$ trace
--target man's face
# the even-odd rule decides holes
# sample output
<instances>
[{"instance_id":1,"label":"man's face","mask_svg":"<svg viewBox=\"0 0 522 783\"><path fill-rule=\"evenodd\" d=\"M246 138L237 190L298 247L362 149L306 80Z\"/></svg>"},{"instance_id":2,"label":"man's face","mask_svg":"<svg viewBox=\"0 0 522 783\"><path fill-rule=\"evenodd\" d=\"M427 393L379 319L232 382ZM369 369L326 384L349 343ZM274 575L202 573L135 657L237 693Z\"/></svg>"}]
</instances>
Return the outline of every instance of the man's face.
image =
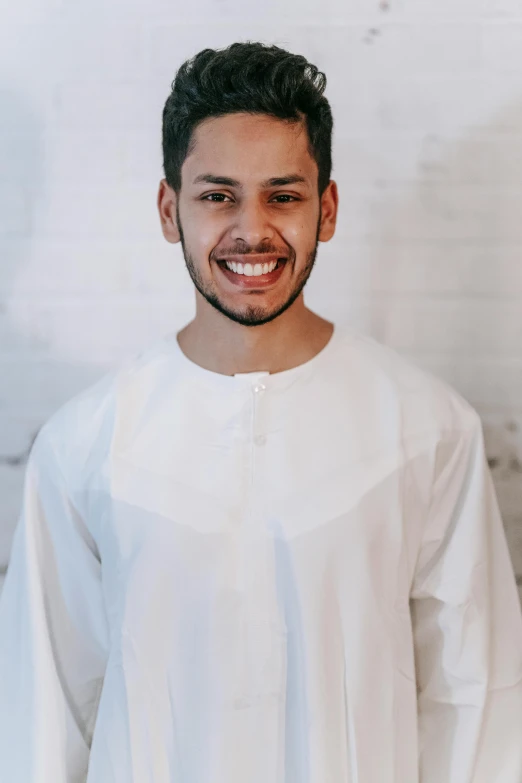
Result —
<instances>
[{"instance_id":1,"label":"man's face","mask_svg":"<svg viewBox=\"0 0 522 783\"><path fill-rule=\"evenodd\" d=\"M308 150L308 137L303 123L293 125L269 116L238 113L204 120L194 132L195 148L182 165L182 186L178 199L163 179L158 200L164 235L171 242L181 241L187 269L197 290L209 305L239 324L251 326L267 323L288 309L300 295L313 268L319 240L326 241L334 234L337 200L335 183L331 181L320 202L317 185L318 167ZM226 273L222 265L225 258L251 264L286 258L281 275L267 285L246 286L244 277ZM283 178L299 179L290 183L270 181Z\"/></svg>"}]
</instances>

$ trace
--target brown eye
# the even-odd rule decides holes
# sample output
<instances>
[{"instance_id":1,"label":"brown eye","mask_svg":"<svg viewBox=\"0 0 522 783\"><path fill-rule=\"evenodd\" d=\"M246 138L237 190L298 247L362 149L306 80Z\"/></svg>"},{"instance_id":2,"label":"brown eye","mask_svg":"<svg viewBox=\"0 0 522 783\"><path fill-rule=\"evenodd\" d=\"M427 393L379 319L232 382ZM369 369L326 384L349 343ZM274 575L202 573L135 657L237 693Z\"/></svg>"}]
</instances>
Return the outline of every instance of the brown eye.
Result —
<instances>
[{"instance_id":1,"label":"brown eye","mask_svg":"<svg viewBox=\"0 0 522 783\"><path fill-rule=\"evenodd\" d=\"M211 200L215 203L224 203L221 201L215 201L212 197L224 198L228 198L225 194L217 193L210 193L212 194L208 194L200 199L203 200Z\"/></svg>"},{"instance_id":2,"label":"brown eye","mask_svg":"<svg viewBox=\"0 0 522 783\"><path fill-rule=\"evenodd\" d=\"M282 198L286 199L290 199L294 201L295 201L299 200L288 194L281 194L275 197L277 199ZM291 203L286 201L284 202L278 202L281 203Z\"/></svg>"}]
</instances>

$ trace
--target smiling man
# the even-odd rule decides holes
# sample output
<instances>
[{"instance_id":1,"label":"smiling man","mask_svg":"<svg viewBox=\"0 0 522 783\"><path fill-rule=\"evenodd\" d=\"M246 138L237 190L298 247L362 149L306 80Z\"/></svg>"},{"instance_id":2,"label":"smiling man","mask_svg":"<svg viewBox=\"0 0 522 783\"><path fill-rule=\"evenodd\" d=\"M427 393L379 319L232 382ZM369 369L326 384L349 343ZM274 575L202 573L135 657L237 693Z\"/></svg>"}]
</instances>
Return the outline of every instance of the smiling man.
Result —
<instances>
[{"instance_id":1,"label":"smiling man","mask_svg":"<svg viewBox=\"0 0 522 783\"><path fill-rule=\"evenodd\" d=\"M169 242L181 242L187 267L196 288L197 318L178 334L179 345L192 360L211 371L231 375L262 369L272 374L301 364L316 355L330 340L334 325L306 308L302 294L315 262L318 241L328 241L334 234L338 200L336 183L330 179L332 120L328 104L312 81L303 79L290 63L300 59L287 54L287 80L299 96L303 106L285 104L285 94L266 95L259 80L259 94L249 97L240 92L222 100L229 113L206 118L198 124L182 123L185 86L197 77L191 72L178 74L178 83L164 111L164 147L166 179L161 182L158 201L164 235ZM284 56L254 48L250 54L255 81L265 72L265 79L278 78L275 68ZM318 150L312 149L304 114L307 104L313 113L310 119ZM180 149L189 144L181 170L176 169ZM197 68L203 73L209 50L199 55ZM217 97L221 86L219 81L210 88ZM242 49L232 51L229 68ZM218 60L208 66L218 73Z\"/></svg>"},{"instance_id":2,"label":"smiling man","mask_svg":"<svg viewBox=\"0 0 522 783\"><path fill-rule=\"evenodd\" d=\"M522 616L501 516L486 459L480 417L455 390L369 337L320 317L304 305L303 290L315 263L317 247L334 236L339 195L331 174L332 115L324 94L325 76L299 55L258 43L237 43L223 50L203 50L179 69L163 114L164 170L157 201L164 238L180 245L196 294L196 317L177 333L169 333L62 406L42 427L28 457L21 512L0 603L0 780L9 783L487 783L522 783Z\"/></svg>"}]
</instances>

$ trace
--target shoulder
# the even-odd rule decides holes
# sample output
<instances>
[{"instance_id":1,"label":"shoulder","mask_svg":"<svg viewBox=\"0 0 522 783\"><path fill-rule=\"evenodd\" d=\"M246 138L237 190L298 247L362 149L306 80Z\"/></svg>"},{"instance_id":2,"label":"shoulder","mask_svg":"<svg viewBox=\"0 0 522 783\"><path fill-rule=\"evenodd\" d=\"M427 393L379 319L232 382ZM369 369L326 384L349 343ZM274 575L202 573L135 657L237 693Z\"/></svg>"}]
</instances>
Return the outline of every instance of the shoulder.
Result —
<instances>
[{"instance_id":1,"label":"shoulder","mask_svg":"<svg viewBox=\"0 0 522 783\"><path fill-rule=\"evenodd\" d=\"M342 333L348 382L354 385L360 398L369 402L368 412L375 414L395 420L399 419L402 436L423 436L439 438L458 436L466 431L476 432L481 426L479 415L471 403L450 384L443 379L422 368L396 350L363 333L344 327Z\"/></svg>"},{"instance_id":2,"label":"shoulder","mask_svg":"<svg viewBox=\"0 0 522 783\"><path fill-rule=\"evenodd\" d=\"M115 425L136 385L143 385L142 379L164 362L169 353L169 336L165 336L120 362L117 366L103 373L99 379L61 405L46 421L40 429L31 449L36 453L51 449L63 472L72 476L82 474L100 465L110 451Z\"/></svg>"}]
</instances>

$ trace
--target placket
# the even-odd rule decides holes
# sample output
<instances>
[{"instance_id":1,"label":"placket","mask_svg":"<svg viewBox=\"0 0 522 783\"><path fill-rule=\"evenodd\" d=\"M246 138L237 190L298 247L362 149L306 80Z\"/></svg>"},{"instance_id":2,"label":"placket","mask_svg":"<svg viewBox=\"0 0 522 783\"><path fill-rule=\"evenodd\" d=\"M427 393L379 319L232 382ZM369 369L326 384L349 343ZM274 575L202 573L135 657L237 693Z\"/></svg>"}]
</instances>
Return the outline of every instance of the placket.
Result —
<instances>
[{"instance_id":1,"label":"placket","mask_svg":"<svg viewBox=\"0 0 522 783\"><path fill-rule=\"evenodd\" d=\"M260 491L263 485L262 469L264 462L264 452L267 441L267 412L266 396L268 392L267 385L264 381L269 374L268 372L248 373L250 379L249 398L250 424L248 436L249 472L249 478L243 522L243 528L241 532L241 552L238 582L238 586L241 591L246 591L252 580L252 558L254 554L253 550L262 532L259 503Z\"/></svg>"},{"instance_id":2,"label":"placket","mask_svg":"<svg viewBox=\"0 0 522 783\"><path fill-rule=\"evenodd\" d=\"M241 633L242 645L237 682L241 684L236 692L235 707L242 710L242 725L249 730L247 742L252 743L251 751L254 758L259 747L263 749L249 778L257 782L269 780L280 783L284 780L284 734L287 686L287 635L280 613L273 534L268 528L263 499L267 489L270 430L273 426L271 419L272 404L270 382L264 380L268 373L257 373L252 379L250 394L249 468L250 474L240 547L241 552L239 581L243 607Z\"/></svg>"}]
</instances>

